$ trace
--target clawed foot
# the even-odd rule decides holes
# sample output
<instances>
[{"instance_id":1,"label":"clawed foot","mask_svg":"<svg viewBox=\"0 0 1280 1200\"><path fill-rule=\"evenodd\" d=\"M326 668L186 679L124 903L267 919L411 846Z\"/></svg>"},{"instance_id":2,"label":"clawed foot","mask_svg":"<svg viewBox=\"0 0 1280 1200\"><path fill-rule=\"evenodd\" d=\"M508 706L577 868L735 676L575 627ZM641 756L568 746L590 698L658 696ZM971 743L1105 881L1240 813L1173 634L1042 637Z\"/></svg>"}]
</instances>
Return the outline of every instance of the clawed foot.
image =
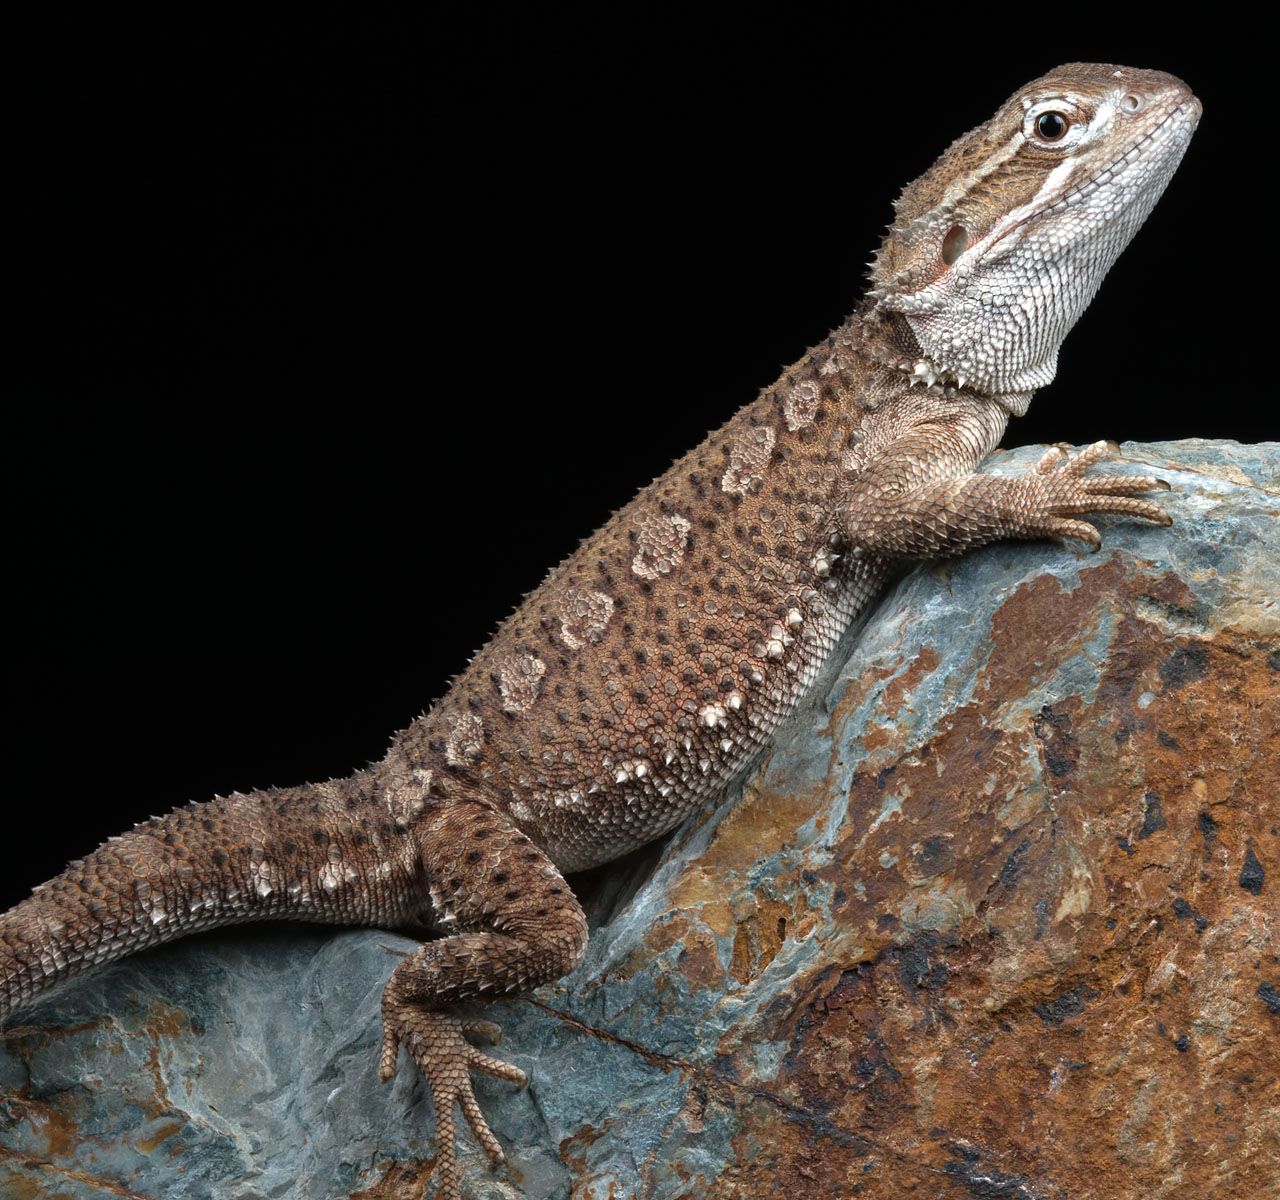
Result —
<instances>
[{"instance_id":1,"label":"clawed foot","mask_svg":"<svg viewBox=\"0 0 1280 1200\"><path fill-rule=\"evenodd\" d=\"M441 1200L461 1200L461 1173L457 1157L455 1104L460 1106L473 1134L495 1166L505 1162L505 1153L487 1123L474 1096L469 1073L474 1070L524 1086L528 1077L517 1067L488 1056L471 1044L473 1040L496 1044L501 1038L501 1029L491 1021L464 1020L446 1012L423 1009L410 1002L383 1002L384 1033L380 1058L380 1078L385 1082L397 1072L398 1048L402 1042L429 1084L435 1112L439 1183Z\"/></svg>"},{"instance_id":2,"label":"clawed foot","mask_svg":"<svg viewBox=\"0 0 1280 1200\"><path fill-rule=\"evenodd\" d=\"M1071 458L1064 446L1054 446L1038 461L1032 478L1037 485L1036 494L1042 505L1036 532L1043 536L1080 539L1096 549L1101 546L1101 536L1092 523L1071 518L1084 513L1120 514L1135 516L1165 526L1172 525L1172 519L1156 502L1138 498L1151 491L1171 489L1167 481L1153 476L1085 475L1086 470L1098 462L1118 456L1119 449L1114 442L1098 441Z\"/></svg>"}]
</instances>

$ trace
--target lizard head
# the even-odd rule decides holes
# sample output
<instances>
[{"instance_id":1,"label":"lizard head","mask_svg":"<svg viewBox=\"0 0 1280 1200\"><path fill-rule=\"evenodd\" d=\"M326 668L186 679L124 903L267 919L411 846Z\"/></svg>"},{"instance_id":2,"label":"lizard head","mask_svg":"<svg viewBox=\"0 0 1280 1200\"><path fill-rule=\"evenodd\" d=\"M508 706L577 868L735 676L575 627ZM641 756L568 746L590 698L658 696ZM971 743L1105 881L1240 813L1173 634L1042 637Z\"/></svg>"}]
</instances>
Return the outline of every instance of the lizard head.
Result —
<instances>
[{"instance_id":1,"label":"lizard head","mask_svg":"<svg viewBox=\"0 0 1280 1200\"><path fill-rule=\"evenodd\" d=\"M1179 163L1200 116L1201 105L1182 81L1160 72L1093 64L1064 65L1017 91L987 123L958 138L928 172L906 188L895 204L895 218L872 266L871 313L902 313L922 351L913 371L930 383L939 378L995 396L1017 415L1024 411L1031 392L1053 380L1060 345L1096 292L1101 280L1151 211Z\"/></svg>"}]
</instances>

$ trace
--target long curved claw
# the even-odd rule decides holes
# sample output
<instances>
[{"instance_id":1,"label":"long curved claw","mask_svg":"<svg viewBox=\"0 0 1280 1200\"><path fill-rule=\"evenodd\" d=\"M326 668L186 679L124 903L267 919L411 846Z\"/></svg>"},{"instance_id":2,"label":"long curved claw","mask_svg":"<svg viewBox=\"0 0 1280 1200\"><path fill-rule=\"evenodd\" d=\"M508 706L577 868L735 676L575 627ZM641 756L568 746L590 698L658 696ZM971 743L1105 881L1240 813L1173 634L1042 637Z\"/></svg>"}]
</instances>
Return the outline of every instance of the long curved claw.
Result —
<instances>
[{"instance_id":1,"label":"long curved claw","mask_svg":"<svg viewBox=\"0 0 1280 1200\"><path fill-rule=\"evenodd\" d=\"M1101 535L1095 526L1088 522L1060 517L1051 517L1046 519L1044 527L1044 536L1062 539L1076 539L1084 542L1095 551L1100 549L1102 542Z\"/></svg>"}]
</instances>

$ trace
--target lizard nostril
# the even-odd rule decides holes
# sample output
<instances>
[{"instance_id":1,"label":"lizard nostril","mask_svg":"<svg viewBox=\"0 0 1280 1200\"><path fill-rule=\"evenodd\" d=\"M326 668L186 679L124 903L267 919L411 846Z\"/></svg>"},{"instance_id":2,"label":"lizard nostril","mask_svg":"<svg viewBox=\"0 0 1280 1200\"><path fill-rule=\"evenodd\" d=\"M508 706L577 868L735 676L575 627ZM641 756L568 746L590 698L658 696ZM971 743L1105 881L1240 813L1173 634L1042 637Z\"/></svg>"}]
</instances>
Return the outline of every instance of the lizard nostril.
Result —
<instances>
[{"instance_id":1,"label":"lizard nostril","mask_svg":"<svg viewBox=\"0 0 1280 1200\"><path fill-rule=\"evenodd\" d=\"M1128 93L1122 97L1120 104L1122 109L1128 113L1136 113L1141 110L1144 104L1144 100L1141 95L1134 93Z\"/></svg>"}]
</instances>

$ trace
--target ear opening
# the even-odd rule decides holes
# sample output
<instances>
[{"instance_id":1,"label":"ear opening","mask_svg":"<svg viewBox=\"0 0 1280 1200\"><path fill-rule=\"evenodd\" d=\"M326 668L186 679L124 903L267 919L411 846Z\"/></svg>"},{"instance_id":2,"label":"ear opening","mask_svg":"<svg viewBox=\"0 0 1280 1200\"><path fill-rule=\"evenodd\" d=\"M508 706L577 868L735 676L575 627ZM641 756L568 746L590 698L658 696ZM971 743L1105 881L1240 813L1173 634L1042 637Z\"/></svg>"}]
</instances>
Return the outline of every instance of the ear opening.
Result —
<instances>
[{"instance_id":1,"label":"ear opening","mask_svg":"<svg viewBox=\"0 0 1280 1200\"><path fill-rule=\"evenodd\" d=\"M941 248L941 260L948 267L954 264L970 245L970 237L968 231L962 226L957 224L950 228L943 240Z\"/></svg>"}]
</instances>

